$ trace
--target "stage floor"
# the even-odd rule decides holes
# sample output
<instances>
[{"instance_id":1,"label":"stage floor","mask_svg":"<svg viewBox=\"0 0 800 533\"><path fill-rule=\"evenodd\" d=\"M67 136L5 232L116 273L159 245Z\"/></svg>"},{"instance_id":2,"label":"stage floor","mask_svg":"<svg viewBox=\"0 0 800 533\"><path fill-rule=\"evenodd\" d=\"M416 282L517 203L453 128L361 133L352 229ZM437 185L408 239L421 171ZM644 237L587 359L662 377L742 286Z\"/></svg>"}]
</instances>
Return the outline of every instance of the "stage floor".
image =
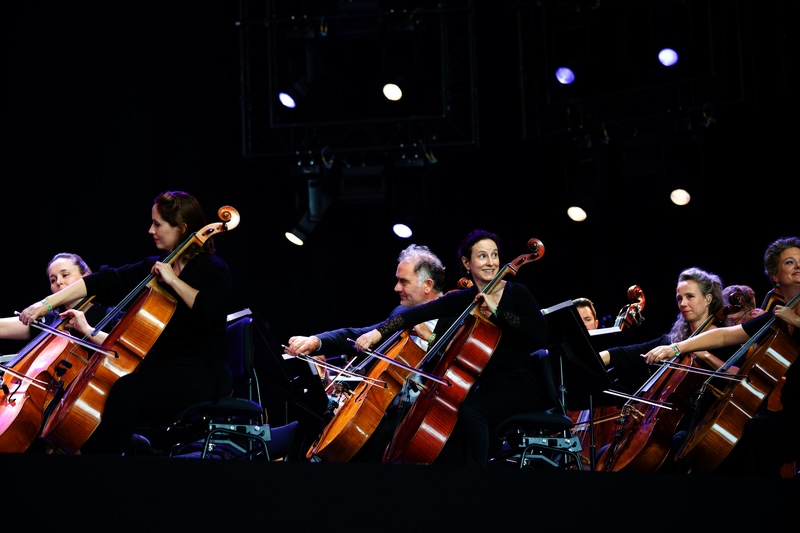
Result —
<instances>
[{"instance_id":1,"label":"stage floor","mask_svg":"<svg viewBox=\"0 0 800 533\"><path fill-rule=\"evenodd\" d=\"M113 457L9 454L0 455L7 491L3 501L7 526L24 523L36 528L74 526L115 530L145 527L154 530L182 531L220 527L230 531L253 527L269 532L320 531L342 528L381 531L489 530L506 531L555 528L559 531L586 531L586 527L621 528L622 532L638 526L647 531L675 531L676 526L695 531L707 527L763 530L795 519L800 495L800 483L795 479L770 481L748 477L701 474L641 474L499 468L480 469L456 466L356 464L183 459L156 457Z\"/></svg>"}]
</instances>

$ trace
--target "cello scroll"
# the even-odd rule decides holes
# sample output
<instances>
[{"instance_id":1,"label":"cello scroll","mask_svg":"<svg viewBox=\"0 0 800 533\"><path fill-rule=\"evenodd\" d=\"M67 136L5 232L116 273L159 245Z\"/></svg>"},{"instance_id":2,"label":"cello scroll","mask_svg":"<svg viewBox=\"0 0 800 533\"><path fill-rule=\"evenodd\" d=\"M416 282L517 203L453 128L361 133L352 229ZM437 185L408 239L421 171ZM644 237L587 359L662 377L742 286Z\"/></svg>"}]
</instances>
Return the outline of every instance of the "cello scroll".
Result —
<instances>
[{"instance_id":1,"label":"cello scroll","mask_svg":"<svg viewBox=\"0 0 800 533\"><path fill-rule=\"evenodd\" d=\"M630 304L622 308L617 317L615 323L615 327L622 329L641 325L644 320L642 314L645 304L645 297L641 288L637 285L632 285L627 292L627 296Z\"/></svg>"}]
</instances>

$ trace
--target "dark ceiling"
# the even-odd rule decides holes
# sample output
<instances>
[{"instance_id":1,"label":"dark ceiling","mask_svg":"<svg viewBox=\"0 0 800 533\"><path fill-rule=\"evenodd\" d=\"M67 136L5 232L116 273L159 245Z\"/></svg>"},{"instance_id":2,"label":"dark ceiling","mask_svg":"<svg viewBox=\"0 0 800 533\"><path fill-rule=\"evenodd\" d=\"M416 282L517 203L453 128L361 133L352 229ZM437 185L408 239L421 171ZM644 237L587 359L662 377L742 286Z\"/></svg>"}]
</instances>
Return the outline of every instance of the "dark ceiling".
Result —
<instances>
[{"instance_id":1,"label":"dark ceiling","mask_svg":"<svg viewBox=\"0 0 800 533\"><path fill-rule=\"evenodd\" d=\"M378 321L397 303L392 290L397 253L409 243L388 234L389 215L402 212L419 225L413 242L430 245L448 265L452 284L459 278L454 253L461 236L476 226L502 234L504 262L522 254L531 237L542 239L547 254L518 274L546 307L579 295L594 299L601 313L614 315L626 302L627 287L638 283L648 296L647 323L656 334L666 330L674 316L674 281L681 269L695 265L718 273L725 282L752 284L760 298L768 289L760 258L772 239L797 232L792 203L776 202L793 189L797 87L789 76L789 62L797 51L796 34L789 31L788 1L760 2L753 0L656 1L416 2L315 2L194 1L80 4L35 0L3 8L2 58L4 85L2 173L11 193L4 196L9 232L6 247L14 278L3 312L8 315L46 294L45 263L57 251L77 251L95 265L130 262L154 250L146 233L152 196L166 188L182 188L198 195L211 216L219 205L234 205L242 215L240 227L216 240L236 275L239 303L262 312L279 342L291 335ZM294 21L331 34L364 31L364 20L387 22L389 12L414 26L416 33L405 35L411 55L378 54L371 32L358 43L344 42L327 53L334 71L349 77L332 81L340 98L299 119L275 115L268 97L279 77L304 70L306 57L288 35ZM355 110L341 93L359 76L384 69L390 63L423 75L416 83L422 95L403 113ZM332 202L306 248L294 248L282 236L306 208L308 177L296 164L314 159ZM642 65L643 53L665 29L666 20L676 20L681 44L689 51L687 66L669 79ZM594 79L588 87L560 92L545 76L559 52L583 53ZM681 209L668 204L663 191L679 177L695 186L695 202ZM561 211L571 194L589 199L591 220L581 226L566 220ZM396 165L404 157L420 157L422 165Z\"/></svg>"}]
</instances>

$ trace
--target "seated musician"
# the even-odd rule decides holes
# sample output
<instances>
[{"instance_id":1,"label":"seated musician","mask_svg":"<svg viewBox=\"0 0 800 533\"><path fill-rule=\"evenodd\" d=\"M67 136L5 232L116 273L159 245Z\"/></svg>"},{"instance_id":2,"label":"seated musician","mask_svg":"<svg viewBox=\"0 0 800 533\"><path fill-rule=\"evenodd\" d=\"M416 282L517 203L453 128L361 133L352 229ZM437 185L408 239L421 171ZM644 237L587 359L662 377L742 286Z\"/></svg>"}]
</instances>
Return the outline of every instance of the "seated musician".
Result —
<instances>
[{"instance_id":1,"label":"seated musician","mask_svg":"<svg viewBox=\"0 0 800 533\"><path fill-rule=\"evenodd\" d=\"M619 383L624 392L640 397L639 390L661 366L647 364L641 354L645 353L653 347L665 344L672 345L691 336L704 329L715 328L724 320L723 311L722 284L720 278L716 275L696 267L692 267L680 272L676 288L676 297L679 313L669 332L648 342L631 345L614 347L600 352L600 356L606 366L613 367ZM722 367L729 354L716 352L713 354L707 351L694 351L693 360L701 363L700 367L714 371ZM696 412L685 412L681 423L674 430L678 440L672 442L673 450L679 446L684 424L688 423L697 416ZM670 468L673 461L664 461L660 468ZM687 391L687 397L694 395L696 391ZM601 448L611 443L597 443ZM703 409L702 405L696 405L697 409Z\"/></svg>"},{"instance_id":2,"label":"seated musician","mask_svg":"<svg viewBox=\"0 0 800 533\"><path fill-rule=\"evenodd\" d=\"M183 409L202 401L213 401L232 392L233 382L225 353L227 316L234 308L233 279L227 263L215 253L213 238L208 233L198 234L207 227L203 208L195 197L183 191L164 191L155 197L149 209L151 220L148 231L158 252L137 262L114 268L109 266L75 281L49 297L50 302L40 300L24 309L19 318L26 326L65 302L92 295L101 303L124 301L132 295L151 295L167 293L171 298L152 298L153 308L141 307L132 314L126 309L126 320L118 325L148 321L147 332L159 332L141 341L149 350L134 371L122 375L112 383L104 405L92 405L91 399L74 402L73 409L88 407L102 412L101 420L89 437L79 445L80 450L64 449L65 453L122 455L129 445L136 428L149 423L170 423ZM156 328L155 311L173 311L161 328ZM142 291L143 281L156 280L160 291ZM61 427L57 426L49 433L52 440L63 443L68 439L58 436ZM112 348L124 354L127 348L116 341ZM152 302L150 298L136 301L143 306ZM69 438L71 428L65 427L62 432ZM66 442L74 449L75 443Z\"/></svg>"},{"instance_id":3,"label":"seated musician","mask_svg":"<svg viewBox=\"0 0 800 533\"><path fill-rule=\"evenodd\" d=\"M525 284L494 278L504 272L500 259L498 235L479 229L468 233L462 241L457 254L461 265L471 277L474 285L468 288L452 291L429 303L408 308L388 318L374 329L358 338L355 343L359 350L369 349L395 333L422 321L438 317L459 316L467 309L481 314L485 320L471 321L486 335L500 334L488 361L470 387L457 412L448 414L456 418L451 437L434 443L434 461L488 467L491 446L496 436L491 433L494 426L513 414L552 408L531 362L530 354L547 345L547 323L535 298ZM385 462L407 462L402 458L405 451L396 446ZM420 402L424 397L426 405L435 394L421 394L409 411L407 418L416 410L421 412ZM472 338L453 338L452 347ZM441 360L446 363L453 355L446 350ZM445 376L447 369L436 368L435 373ZM430 390L446 393L445 386ZM489 295L484 291L493 281L492 290ZM406 427L410 432L418 428Z\"/></svg>"},{"instance_id":4,"label":"seated musician","mask_svg":"<svg viewBox=\"0 0 800 533\"><path fill-rule=\"evenodd\" d=\"M396 313L402 309L431 301L443 295L445 284L445 268L440 260L427 246L412 244L400 252L396 272L396 282L394 290L400 298L400 305L391 312ZM342 328L324 332L309 336L292 336L284 352L290 355L341 354L360 355L351 340L374 327L364 328ZM418 376L411 375L409 385L402 389L392 403L379 426L353 458L353 462L380 462L388 442L391 438L398 418L402 413L398 408L402 399L404 406L413 402L418 393L418 386L412 382L419 380ZM425 351L435 340L436 334L445 331L453 321L432 319L415 325L412 330L412 339Z\"/></svg>"},{"instance_id":5,"label":"seated musician","mask_svg":"<svg viewBox=\"0 0 800 533\"><path fill-rule=\"evenodd\" d=\"M731 306L737 309L727 314L724 325L729 326L739 324L763 314L766 310L757 307L754 289L746 285L728 285L723 290L722 294L725 306ZM737 301L733 302L734 298Z\"/></svg>"},{"instance_id":6,"label":"seated musician","mask_svg":"<svg viewBox=\"0 0 800 533\"><path fill-rule=\"evenodd\" d=\"M794 362L798 354L797 344L800 340L800 316L795 312L796 300L800 294L800 237L784 237L771 242L764 254L765 272L770 280L781 293L787 305L777 303L765 313L750 320L736 325L711 330L690 338L667 345L660 345L647 352L644 357L648 363L655 363L672 357L676 351L689 352L739 346L747 342L767 325L772 324L796 342L776 348L781 358ZM777 411L767 409L767 402L763 401L744 427L742 436L735 444L730 454L715 471L745 473L776 478L782 477L782 468L787 462L800 460L800 392L797 387L800 382L800 366L796 363L791 363L785 374L786 381L781 392L782 409ZM772 348L768 340L765 345L756 350L769 356L767 348Z\"/></svg>"},{"instance_id":7,"label":"seated musician","mask_svg":"<svg viewBox=\"0 0 800 533\"><path fill-rule=\"evenodd\" d=\"M65 320L64 327L80 337L89 338L94 328L90 325L85 314L91 310L90 318L94 317L93 322L105 316L108 308L88 302L81 310L75 308L82 301L80 299L67 302L44 315L42 319L45 324L52 325L61 314ZM62 252L53 256L47 266L47 275L49 280L51 293L55 293L79 278L84 277L92 273L91 269L79 254ZM17 316L0 318L0 339L17 340L29 340L35 336L38 331L32 326L23 324ZM108 334L99 331L96 336L91 338L92 342L100 345Z\"/></svg>"}]
</instances>

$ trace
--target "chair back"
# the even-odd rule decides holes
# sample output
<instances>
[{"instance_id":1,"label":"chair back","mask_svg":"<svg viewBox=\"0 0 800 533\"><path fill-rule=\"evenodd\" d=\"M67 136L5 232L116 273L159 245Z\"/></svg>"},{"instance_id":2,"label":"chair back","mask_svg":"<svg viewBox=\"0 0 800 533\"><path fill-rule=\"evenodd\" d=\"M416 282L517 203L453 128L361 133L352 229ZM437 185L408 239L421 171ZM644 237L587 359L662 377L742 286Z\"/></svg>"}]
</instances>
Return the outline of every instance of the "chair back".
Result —
<instances>
[{"instance_id":1,"label":"chair back","mask_svg":"<svg viewBox=\"0 0 800 533\"><path fill-rule=\"evenodd\" d=\"M558 413L565 414L565 408L561 396L561 383L559 378L557 378L557 371L558 355L552 353L547 349L541 349L531 353L531 361L539 381L544 398L548 405L547 409L551 409L558 408Z\"/></svg>"},{"instance_id":2,"label":"chair back","mask_svg":"<svg viewBox=\"0 0 800 533\"><path fill-rule=\"evenodd\" d=\"M242 316L229 322L226 327L227 344L226 351L228 367L233 377L234 385L233 396L243 398L260 403L254 368L254 328L252 316Z\"/></svg>"}]
</instances>

